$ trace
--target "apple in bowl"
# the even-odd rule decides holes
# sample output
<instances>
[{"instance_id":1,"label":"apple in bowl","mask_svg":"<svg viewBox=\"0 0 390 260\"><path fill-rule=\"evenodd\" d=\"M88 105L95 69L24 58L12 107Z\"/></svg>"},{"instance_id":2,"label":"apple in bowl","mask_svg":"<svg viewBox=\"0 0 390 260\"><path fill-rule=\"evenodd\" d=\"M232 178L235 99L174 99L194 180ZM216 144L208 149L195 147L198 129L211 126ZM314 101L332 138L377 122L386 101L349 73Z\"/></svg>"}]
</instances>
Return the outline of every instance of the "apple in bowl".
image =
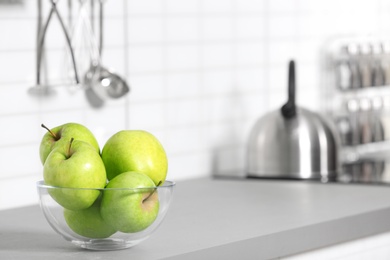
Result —
<instances>
[{"instance_id":1,"label":"apple in bowl","mask_svg":"<svg viewBox=\"0 0 390 260\"><path fill-rule=\"evenodd\" d=\"M105 167L100 156L90 144L79 140L75 140L71 138L66 145L55 147L46 159L43 169L44 180L47 185L65 188L60 190L52 190L51 195L57 202L65 208L72 210L86 209L92 205L100 194L97 190L82 189L76 190L71 189L67 190L66 188L104 188L106 184L106 174Z\"/></svg>"},{"instance_id":2,"label":"apple in bowl","mask_svg":"<svg viewBox=\"0 0 390 260\"><path fill-rule=\"evenodd\" d=\"M132 233L142 231L152 224L157 217L159 209L159 205L158 192L155 187L154 183L147 175L135 172L126 172L118 175L109 182L104 191L102 196L101 211L102 218L111 226L117 230L126 233Z\"/></svg>"},{"instance_id":3,"label":"apple in bowl","mask_svg":"<svg viewBox=\"0 0 390 260\"><path fill-rule=\"evenodd\" d=\"M44 164L47 158L50 153L54 148L59 147L66 146L71 138L89 143L96 151L98 153L100 153L100 148L98 143L95 137L91 131L85 126L78 123L67 123L50 129L43 124L40 126L48 130L42 138L39 149L39 153L42 164Z\"/></svg>"},{"instance_id":4,"label":"apple in bowl","mask_svg":"<svg viewBox=\"0 0 390 260\"><path fill-rule=\"evenodd\" d=\"M123 130L116 133L107 140L102 150L102 158L106 169L108 181L112 179L119 174L130 171L142 173L150 177L156 185L165 181L168 168L168 162L166 153L162 145L156 137L147 131L141 130Z\"/></svg>"}]
</instances>

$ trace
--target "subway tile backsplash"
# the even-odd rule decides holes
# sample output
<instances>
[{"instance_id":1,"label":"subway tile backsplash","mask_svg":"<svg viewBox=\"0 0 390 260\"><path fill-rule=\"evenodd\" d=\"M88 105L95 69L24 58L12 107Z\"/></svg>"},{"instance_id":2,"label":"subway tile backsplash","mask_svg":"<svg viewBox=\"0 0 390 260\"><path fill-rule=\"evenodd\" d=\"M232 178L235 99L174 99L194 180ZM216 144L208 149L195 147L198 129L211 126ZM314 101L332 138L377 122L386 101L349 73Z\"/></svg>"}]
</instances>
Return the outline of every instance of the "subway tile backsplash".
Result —
<instances>
[{"instance_id":1,"label":"subway tile backsplash","mask_svg":"<svg viewBox=\"0 0 390 260\"><path fill-rule=\"evenodd\" d=\"M1 5L0 10L0 125L0 209L16 207L38 202L34 183L43 177L38 152L40 140L45 131L39 124L44 123L51 127L70 121L78 122L86 125L95 133L101 146L115 132L122 129L144 129L153 133L160 139L167 151L169 159L169 178L178 181L185 179L227 172L243 173L245 166L245 149L247 136L255 120L267 111L280 107L286 99L287 75L287 61L292 58L297 60L298 87L297 100L300 105L316 110L321 110L320 51L326 41L338 36L376 34L385 37L390 33L390 4L384 0L365 0L359 1L345 0L319 1L295 0L288 1L253 0L107 0L105 6L104 35L102 61L105 66L110 67L126 78L131 87L131 92L125 97L118 100L108 100L103 107L95 108L87 101L83 90L63 83L70 82L65 41L55 16L48 29L43 77L54 86L54 95L47 97L29 95L28 89L34 86L36 78L36 60L37 0L30 0L21 5ZM59 0L58 7L64 19L68 19L67 0ZM44 8L43 13L45 18L49 11L49 1L42 0ZM75 15L79 1L72 0Z\"/></svg>"}]
</instances>

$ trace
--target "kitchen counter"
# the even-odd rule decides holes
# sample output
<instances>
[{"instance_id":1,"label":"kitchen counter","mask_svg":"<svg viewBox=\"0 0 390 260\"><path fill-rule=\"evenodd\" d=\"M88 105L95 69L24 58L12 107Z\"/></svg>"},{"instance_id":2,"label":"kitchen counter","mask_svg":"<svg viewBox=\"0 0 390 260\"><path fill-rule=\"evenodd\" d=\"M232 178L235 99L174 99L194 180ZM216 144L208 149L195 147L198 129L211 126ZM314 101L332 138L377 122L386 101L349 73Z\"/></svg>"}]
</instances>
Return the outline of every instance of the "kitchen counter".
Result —
<instances>
[{"instance_id":1,"label":"kitchen counter","mask_svg":"<svg viewBox=\"0 0 390 260\"><path fill-rule=\"evenodd\" d=\"M273 180L203 178L178 182L174 194L172 205L164 221L151 238L132 248L118 251L91 251L79 248L64 240L54 232L44 218L38 205L8 210L0 211L0 259L53 259L138 259L271 259L290 255L389 231L390 227L390 187L386 186L339 184L325 184L312 182Z\"/></svg>"}]
</instances>

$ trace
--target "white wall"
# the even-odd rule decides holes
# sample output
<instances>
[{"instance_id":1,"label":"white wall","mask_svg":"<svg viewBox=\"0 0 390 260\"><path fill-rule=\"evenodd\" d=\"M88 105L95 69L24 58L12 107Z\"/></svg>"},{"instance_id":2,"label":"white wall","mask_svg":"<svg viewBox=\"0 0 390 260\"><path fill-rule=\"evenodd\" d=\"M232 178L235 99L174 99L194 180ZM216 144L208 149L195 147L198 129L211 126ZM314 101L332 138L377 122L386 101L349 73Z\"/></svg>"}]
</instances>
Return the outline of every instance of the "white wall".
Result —
<instances>
[{"instance_id":1,"label":"white wall","mask_svg":"<svg viewBox=\"0 0 390 260\"><path fill-rule=\"evenodd\" d=\"M65 63L65 45L55 17L49 29L47 43L47 77L55 86L56 95L51 97L35 97L28 94L28 89L35 84L35 46L37 9L35 0L25 0L23 5L0 5L0 209L26 205L37 201L35 182L42 178L42 167L39 161L38 150L40 139L45 132L40 126L41 122L51 127L70 121L83 123L96 133L101 145L115 132L122 129L146 129L155 134L166 148L169 158L169 179L179 180L229 171L242 171L244 167L245 143L251 126L257 118L269 110L280 107L286 99L287 61L291 58L296 59L298 74L298 104L316 110L321 100L320 93L319 48L332 36L373 33L383 35L390 32L390 2L383 0L316 0L186 0L107 0L103 63L126 77L132 89L130 94L119 100L110 100L101 109L91 108L82 91L61 84L68 78ZM66 0L60 0L59 9L66 19ZM48 1L44 1L44 15L48 13Z\"/></svg>"}]
</instances>

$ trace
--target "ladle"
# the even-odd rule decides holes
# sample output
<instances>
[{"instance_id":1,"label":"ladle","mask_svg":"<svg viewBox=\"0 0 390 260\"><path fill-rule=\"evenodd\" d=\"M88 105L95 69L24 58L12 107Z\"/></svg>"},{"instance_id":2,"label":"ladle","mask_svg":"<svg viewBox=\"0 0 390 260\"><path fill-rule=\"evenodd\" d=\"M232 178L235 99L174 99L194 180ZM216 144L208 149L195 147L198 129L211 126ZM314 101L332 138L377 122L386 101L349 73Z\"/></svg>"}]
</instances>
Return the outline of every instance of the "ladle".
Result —
<instances>
[{"instance_id":1,"label":"ladle","mask_svg":"<svg viewBox=\"0 0 390 260\"><path fill-rule=\"evenodd\" d=\"M99 97L103 100L108 98L112 98L116 99L121 97L125 95L129 91L129 87L125 80L117 74L111 70L106 68L101 65L101 58L103 46L103 10L104 0L99 0L99 29L100 31L98 55L99 58L96 63L92 62L91 68L86 74L85 79L88 84L96 94Z\"/></svg>"}]
</instances>

